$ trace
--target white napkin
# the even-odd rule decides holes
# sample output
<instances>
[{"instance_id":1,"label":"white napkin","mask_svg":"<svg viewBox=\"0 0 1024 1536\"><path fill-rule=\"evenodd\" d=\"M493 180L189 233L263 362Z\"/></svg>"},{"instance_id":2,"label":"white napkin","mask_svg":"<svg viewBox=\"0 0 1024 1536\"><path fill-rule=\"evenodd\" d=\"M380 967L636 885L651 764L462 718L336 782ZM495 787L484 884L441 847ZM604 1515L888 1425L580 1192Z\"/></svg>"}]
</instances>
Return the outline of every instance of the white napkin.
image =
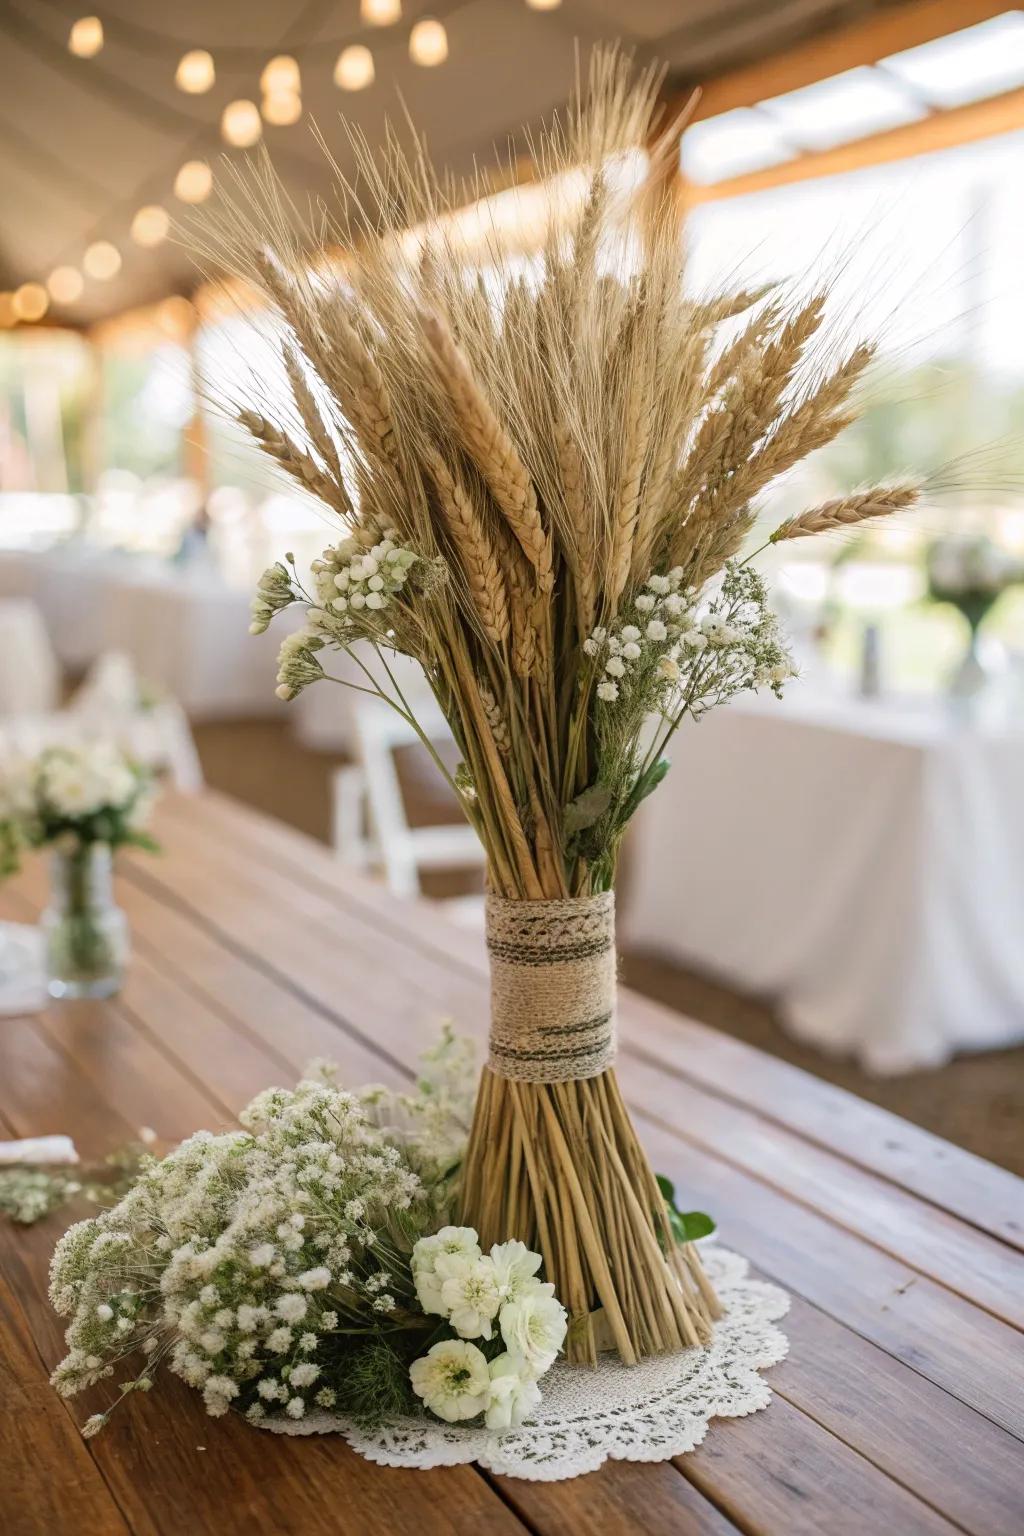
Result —
<instances>
[{"instance_id":1,"label":"white napkin","mask_svg":"<svg viewBox=\"0 0 1024 1536\"><path fill-rule=\"evenodd\" d=\"M46 1006L47 998L42 959L42 938L38 929L31 925L0 921L0 1016L18 1015L39 1012Z\"/></svg>"},{"instance_id":2,"label":"white napkin","mask_svg":"<svg viewBox=\"0 0 1024 1536\"><path fill-rule=\"evenodd\" d=\"M78 1164L79 1158L72 1139L64 1134L45 1136L0 1142L0 1165L25 1164Z\"/></svg>"}]
</instances>

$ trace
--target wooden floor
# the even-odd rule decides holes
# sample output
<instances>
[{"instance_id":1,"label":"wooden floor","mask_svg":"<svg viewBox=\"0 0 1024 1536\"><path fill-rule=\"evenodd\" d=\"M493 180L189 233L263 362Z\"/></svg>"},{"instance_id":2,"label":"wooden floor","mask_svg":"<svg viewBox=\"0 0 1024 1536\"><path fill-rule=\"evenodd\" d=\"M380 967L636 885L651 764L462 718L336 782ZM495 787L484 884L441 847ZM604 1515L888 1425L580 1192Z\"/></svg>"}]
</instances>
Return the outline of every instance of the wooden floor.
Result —
<instances>
[{"instance_id":1,"label":"wooden floor","mask_svg":"<svg viewBox=\"0 0 1024 1536\"><path fill-rule=\"evenodd\" d=\"M362 1463L337 1437L299 1441L262 1435L237 1418L208 1421L197 1396L178 1383L132 1401L97 1440L81 1442L72 1421L103 1405L102 1391L65 1406L45 1382L62 1349L58 1324L45 1301L47 1261L60 1221L0 1233L0 1483L4 1533L20 1536L213 1536L444 1533L754 1536L1020 1536L1024 1523L1021 1471L1024 1187L1015 1177L744 1044L625 993L619 1078L655 1165L719 1219L722 1238L793 1294L789 1359L767 1374L776 1395L770 1409L744 1420L715 1422L700 1449L669 1464L616 1463L567 1484L524 1483L463 1468L414 1473ZM226 1124L257 1089L295 1076L312 1056L332 1056L350 1081L401 1081L445 1014L479 1037L486 1024L483 944L421 905L400 905L374 884L352 881L316 843L241 806L212 795L164 803L159 818L162 858L126 857L119 886L137 953L121 998L104 1004L66 1005L0 1026L0 1124L9 1135L70 1131L86 1154L104 1152L146 1124L167 1139ZM0 893L2 915L31 919L43 899L43 870L37 860Z\"/></svg>"},{"instance_id":2,"label":"wooden floor","mask_svg":"<svg viewBox=\"0 0 1024 1536\"><path fill-rule=\"evenodd\" d=\"M630 985L640 992L873 1102L970 1151L1024 1176L1024 1048L962 1056L943 1067L892 1078L872 1077L850 1060L829 1056L793 1040L781 1027L768 1000L743 996L730 987L647 954L626 953L623 971ZM324 841L330 837L330 774L340 760L303 748L285 722L263 721L206 722L197 727L197 740L208 782ZM403 779L411 816L417 821L451 816L447 791L425 753L407 751ZM441 896L462 888L457 885L442 886L437 875L430 889ZM630 844L625 844L627 878Z\"/></svg>"}]
</instances>

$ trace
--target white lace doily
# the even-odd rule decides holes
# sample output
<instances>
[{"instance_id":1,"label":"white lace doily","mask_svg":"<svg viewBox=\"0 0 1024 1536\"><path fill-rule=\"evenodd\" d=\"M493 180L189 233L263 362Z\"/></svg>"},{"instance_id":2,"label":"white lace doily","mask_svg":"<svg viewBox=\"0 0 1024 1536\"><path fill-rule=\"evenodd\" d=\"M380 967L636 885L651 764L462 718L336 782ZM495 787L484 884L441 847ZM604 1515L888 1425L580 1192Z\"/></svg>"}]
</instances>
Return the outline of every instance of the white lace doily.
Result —
<instances>
[{"instance_id":1,"label":"white lace doily","mask_svg":"<svg viewBox=\"0 0 1024 1536\"><path fill-rule=\"evenodd\" d=\"M776 1286L750 1279L745 1258L714 1246L701 1253L707 1272L725 1309L709 1347L646 1360L631 1368L609 1358L592 1371L557 1362L543 1379L543 1401L532 1418L518 1428L499 1433L485 1428L451 1425L430 1417L402 1419L372 1433L362 1432L338 1416L322 1412L298 1421L272 1419L259 1427L291 1435L341 1432L357 1452L376 1463L418 1469L475 1462L494 1473L533 1480L556 1481L595 1471L607 1458L658 1462L690 1451L703 1441L711 1417L741 1417L768 1406L772 1393L758 1373L785 1358L789 1342L775 1323L788 1312L789 1296Z\"/></svg>"}]
</instances>

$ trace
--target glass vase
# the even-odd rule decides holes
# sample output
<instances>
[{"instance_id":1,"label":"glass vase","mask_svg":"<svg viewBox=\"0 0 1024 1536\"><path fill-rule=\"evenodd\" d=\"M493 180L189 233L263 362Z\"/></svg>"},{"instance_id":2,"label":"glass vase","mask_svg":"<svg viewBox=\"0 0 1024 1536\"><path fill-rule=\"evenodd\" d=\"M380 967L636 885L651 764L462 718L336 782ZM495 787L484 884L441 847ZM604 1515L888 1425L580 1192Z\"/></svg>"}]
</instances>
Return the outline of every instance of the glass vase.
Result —
<instances>
[{"instance_id":1,"label":"glass vase","mask_svg":"<svg viewBox=\"0 0 1024 1536\"><path fill-rule=\"evenodd\" d=\"M41 919L48 991L52 997L71 999L108 997L119 990L129 953L127 920L112 898L112 852L106 844L86 844L72 851L54 850L51 860L50 902Z\"/></svg>"}]
</instances>

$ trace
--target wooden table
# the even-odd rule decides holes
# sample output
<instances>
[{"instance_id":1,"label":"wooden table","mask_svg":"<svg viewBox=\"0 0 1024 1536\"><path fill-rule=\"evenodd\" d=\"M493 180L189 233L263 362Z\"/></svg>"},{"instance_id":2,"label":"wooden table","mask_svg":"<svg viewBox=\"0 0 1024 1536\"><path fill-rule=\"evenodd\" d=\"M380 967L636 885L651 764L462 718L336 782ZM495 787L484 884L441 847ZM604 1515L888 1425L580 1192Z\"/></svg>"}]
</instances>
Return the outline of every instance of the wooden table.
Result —
<instances>
[{"instance_id":1,"label":"wooden table","mask_svg":"<svg viewBox=\"0 0 1024 1536\"><path fill-rule=\"evenodd\" d=\"M60 1325L45 1301L47 1259L63 1219L0 1232L0 1336L3 1348L0 1412L0 1508L6 1536L53 1536L383 1533L573 1536L634 1532L952 1536L1019 1536L1024 1527L1022 1340L1024 1321L1024 1185L1012 1176L832 1087L709 1029L627 994L623 997L620 1078L654 1162L697 1204L717 1214L723 1239L792 1293L789 1359L767 1375L776 1395L767 1413L712 1424L703 1447L671 1464L615 1463L571 1483L539 1484L488 1476L470 1467L422 1472L378 1468L361 1460L337 1437L291 1440L258 1433L236 1418L207 1420L198 1397L170 1376L160 1391L131 1400L98 1439L80 1440L81 1400L63 1405L45 1379L62 1352ZM99 1155L150 1125L166 1140L227 1123L257 1089L293 1079L313 1056L331 1056L350 1082L403 1081L444 1015L478 1036L486 1029L486 982L482 940L339 869L321 846L223 797L167 800L158 815L164 856L124 858L119 897L132 922L136 954L123 994L111 1003L54 1006L35 1018L0 1020L0 1135L71 1132L84 1155ZM3 916L31 919L46 894L40 859L0 892Z\"/></svg>"}]
</instances>

